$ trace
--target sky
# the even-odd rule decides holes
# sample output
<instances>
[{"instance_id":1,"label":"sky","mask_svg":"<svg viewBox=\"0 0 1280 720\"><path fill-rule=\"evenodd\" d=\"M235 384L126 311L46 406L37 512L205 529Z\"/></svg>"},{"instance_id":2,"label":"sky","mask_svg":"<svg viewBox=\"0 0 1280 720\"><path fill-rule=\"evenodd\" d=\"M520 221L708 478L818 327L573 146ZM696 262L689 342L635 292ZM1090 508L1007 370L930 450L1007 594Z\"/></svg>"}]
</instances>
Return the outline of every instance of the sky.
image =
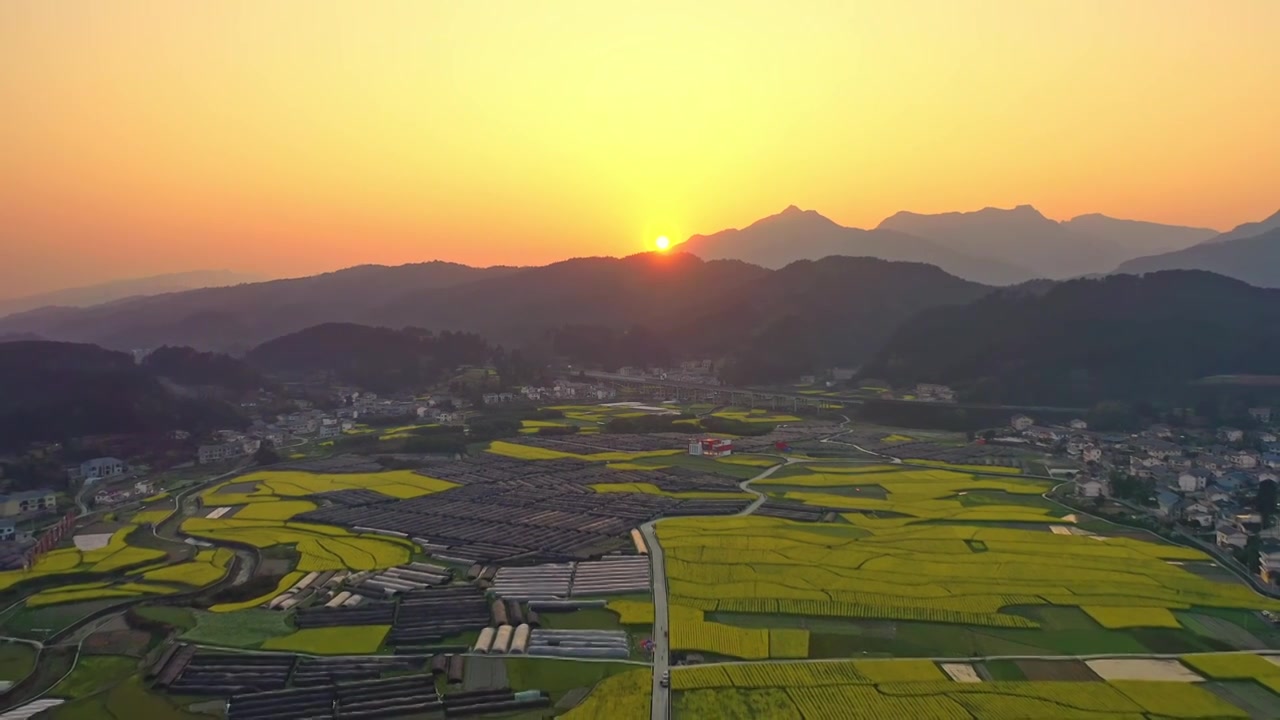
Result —
<instances>
[{"instance_id":1,"label":"sky","mask_svg":"<svg viewBox=\"0 0 1280 720\"><path fill-rule=\"evenodd\" d=\"M796 203L849 226L868 227L897 211L938 212L1031 204L1057 220L1088 213L1226 229L1280 209L1280 3L1275 0L811 0L586 1L456 0L144 2L140 0L6 0L0 4L0 297L172 271L227 268L273 276L296 276L358 264L449 260L474 264L538 264L575 256L630 254L648 249L660 234L676 239L742 226Z\"/></svg>"}]
</instances>

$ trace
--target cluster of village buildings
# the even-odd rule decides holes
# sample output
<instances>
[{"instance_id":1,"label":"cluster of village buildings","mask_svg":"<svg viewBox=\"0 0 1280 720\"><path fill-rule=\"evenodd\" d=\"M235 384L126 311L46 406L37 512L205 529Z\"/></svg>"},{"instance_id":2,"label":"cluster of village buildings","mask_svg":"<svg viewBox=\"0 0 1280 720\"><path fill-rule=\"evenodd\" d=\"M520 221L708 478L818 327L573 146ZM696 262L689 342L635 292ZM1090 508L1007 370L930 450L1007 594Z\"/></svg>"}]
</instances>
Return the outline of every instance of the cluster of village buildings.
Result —
<instances>
[{"instance_id":1,"label":"cluster of village buildings","mask_svg":"<svg viewBox=\"0 0 1280 720\"><path fill-rule=\"evenodd\" d=\"M1244 548L1252 537L1263 539L1262 572L1264 579L1280 574L1280 526L1264 527L1254 500L1261 482L1280 482L1280 434L1270 429L1271 413L1268 408L1254 408L1249 411L1262 428L1247 432L1235 427L1221 427L1211 430L1186 430L1158 424L1136 434L1097 433L1089 430L1084 420L1074 420L1062 427L1039 426L1026 414L1012 417L1009 439L1064 453L1081 467L1074 479L1076 494L1088 498L1113 497L1112 477L1127 476L1149 482L1154 488L1154 505L1146 509L1156 517L1213 534L1214 542L1225 548Z\"/></svg>"}]
</instances>

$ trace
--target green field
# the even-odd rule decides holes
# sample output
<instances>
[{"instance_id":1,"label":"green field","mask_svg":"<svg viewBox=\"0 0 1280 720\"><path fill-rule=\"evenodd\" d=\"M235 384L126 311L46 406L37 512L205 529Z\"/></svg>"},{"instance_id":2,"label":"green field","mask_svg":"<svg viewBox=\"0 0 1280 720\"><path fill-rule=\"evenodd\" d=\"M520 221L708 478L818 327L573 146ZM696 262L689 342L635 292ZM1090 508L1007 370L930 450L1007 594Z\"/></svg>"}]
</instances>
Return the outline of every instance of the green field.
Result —
<instances>
[{"instance_id":1,"label":"green field","mask_svg":"<svg viewBox=\"0 0 1280 720\"><path fill-rule=\"evenodd\" d=\"M114 686L133 674L138 669L138 662L136 658L110 655L88 656L80 658L71 674L55 686L49 694L54 697L71 698L79 698L88 696Z\"/></svg>"},{"instance_id":2,"label":"green field","mask_svg":"<svg viewBox=\"0 0 1280 720\"><path fill-rule=\"evenodd\" d=\"M29 645L18 643L5 643L0 645L0 681L15 682L27 676L35 666L36 658L36 651Z\"/></svg>"},{"instance_id":3,"label":"green field","mask_svg":"<svg viewBox=\"0 0 1280 720\"><path fill-rule=\"evenodd\" d=\"M133 675L104 691L74 700L54 708L46 715L52 720L94 720L134 718L153 720L213 720L213 716L193 713L182 709L162 695L148 691L138 676Z\"/></svg>"},{"instance_id":4,"label":"green field","mask_svg":"<svg viewBox=\"0 0 1280 720\"><path fill-rule=\"evenodd\" d=\"M301 629L284 636L271 638L262 643L261 649L287 651L321 655L365 654L377 652L390 628L388 624L378 626L349 626Z\"/></svg>"},{"instance_id":5,"label":"green field","mask_svg":"<svg viewBox=\"0 0 1280 720\"><path fill-rule=\"evenodd\" d=\"M200 611L193 611L194 627L182 635L182 639L189 642L240 648L259 648L266 641L287 636L295 631L288 625L286 613L261 609L251 609L230 613L219 613Z\"/></svg>"}]
</instances>

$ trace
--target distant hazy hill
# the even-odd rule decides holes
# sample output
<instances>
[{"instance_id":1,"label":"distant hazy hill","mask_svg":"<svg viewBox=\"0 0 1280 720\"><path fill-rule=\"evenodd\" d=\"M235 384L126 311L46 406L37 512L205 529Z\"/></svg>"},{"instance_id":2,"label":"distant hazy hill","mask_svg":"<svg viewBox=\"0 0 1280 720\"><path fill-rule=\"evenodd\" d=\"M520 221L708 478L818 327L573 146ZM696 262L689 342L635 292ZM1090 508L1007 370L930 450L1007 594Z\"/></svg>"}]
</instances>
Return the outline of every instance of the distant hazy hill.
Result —
<instances>
[{"instance_id":1,"label":"distant hazy hill","mask_svg":"<svg viewBox=\"0 0 1280 720\"><path fill-rule=\"evenodd\" d=\"M1280 229L1280 210L1262 221L1241 224L1230 231L1209 239L1207 243L1218 243L1258 236L1272 230Z\"/></svg>"},{"instance_id":2,"label":"distant hazy hill","mask_svg":"<svg viewBox=\"0 0 1280 720\"><path fill-rule=\"evenodd\" d=\"M270 338L324 322L356 320L372 309L418 289L464 284L481 278L498 277L516 272L514 268L475 268L440 261L392 267L367 265L309 277L196 290L123 300L87 308L45 308L0 319L0 333L29 332L53 339L95 343L119 349L145 348L168 344L242 352Z\"/></svg>"},{"instance_id":3,"label":"distant hazy hill","mask_svg":"<svg viewBox=\"0 0 1280 720\"><path fill-rule=\"evenodd\" d=\"M937 308L923 313L900 327L863 372L897 382L940 382L953 385L965 398L982 401L1081 406L1103 399L1156 398L1205 376L1236 374L1280 374L1280 291L1256 288L1239 281L1206 272L1178 271L1143 276L1117 275L1095 280L1075 280L1057 284L1040 295L999 291L962 307Z\"/></svg>"},{"instance_id":4,"label":"distant hazy hill","mask_svg":"<svg viewBox=\"0 0 1280 720\"><path fill-rule=\"evenodd\" d=\"M0 317L33 309L51 306L82 307L104 303L129 297L151 295L208 287L219 287L259 281L261 277L225 270L208 270L166 274L141 278L121 280L81 287L71 288L17 298L0 299Z\"/></svg>"},{"instance_id":5,"label":"distant hazy hill","mask_svg":"<svg viewBox=\"0 0 1280 720\"><path fill-rule=\"evenodd\" d=\"M931 265L834 256L771 270L738 261L708 261L680 252L617 258L585 258L520 270L461 272L476 279L466 282L453 275L454 284L393 283L387 275L406 272L398 268L363 268L344 276L341 290L331 277L188 292L88 309L32 313L28 319L40 334L122 348L180 344L212 350L262 344L247 356L257 368L272 373L315 370L369 378L372 367L391 372L377 360L379 353L398 357L421 352L434 358L441 349L391 330L350 325L429 328L440 338L445 330L478 333L487 342L512 348L545 343L549 332L571 325L619 330L642 326L656 339L690 355L732 359L740 378L779 379L832 364L854 364L868 357L897 324L918 311L939 305L968 302L991 288L956 278ZM0 322L0 333L17 329ZM466 348L465 337L452 345Z\"/></svg>"},{"instance_id":6,"label":"distant hazy hill","mask_svg":"<svg viewBox=\"0 0 1280 720\"><path fill-rule=\"evenodd\" d=\"M931 240L888 229L866 230L841 226L814 211L790 206L780 213L760 220L745 228L726 230L709 235L694 235L678 249L707 260L735 259L769 268L779 268L798 260L814 260L836 255L933 264L958 277L990 284L1011 284L1034 277L1031 271L1000 259L975 257Z\"/></svg>"},{"instance_id":7,"label":"distant hazy hill","mask_svg":"<svg viewBox=\"0 0 1280 720\"><path fill-rule=\"evenodd\" d=\"M1260 235L1218 242L1214 241L1194 246L1181 251L1136 259L1122 264L1116 269L1116 273L1140 274L1173 269L1200 269L1231 277L1261 287L1280 287L1280 229L1275 229Z\"/></svg>"},{"instance_id":8,"label":"distant hazy hill","mask_svg":"<svg viewBox=\"0 0 1280 720\"><path fill-rule=\"evenodd\" d=\"M1058 279L1105 271L1132 254L1127 254L1116 240L1077 232L1044 216L1031 206L1023 205L1010 210L991 208L970 212L955 212L932 215L900 212L883 221L877 229L892 230L931 239L957 251L980 257L1000 258L1029 268L1033 276Z\"/></svg>"},{"instance_id":9,"label":"distant hazy hill","mask_svg":"<svg viewBox=\"0 0 1280 720\"><path fill-rule=\"evenodd\" d=\"M1109 243L1121 249L1123 253L1131 257L1175 251L1203 242L1218 235L1214 229L1177 226L1141 221L1112 218L1101 214L1086 214L1061 223L1061 227L1079 235L1091 237L1102 243Z\"/></svg>"}]
</instances>

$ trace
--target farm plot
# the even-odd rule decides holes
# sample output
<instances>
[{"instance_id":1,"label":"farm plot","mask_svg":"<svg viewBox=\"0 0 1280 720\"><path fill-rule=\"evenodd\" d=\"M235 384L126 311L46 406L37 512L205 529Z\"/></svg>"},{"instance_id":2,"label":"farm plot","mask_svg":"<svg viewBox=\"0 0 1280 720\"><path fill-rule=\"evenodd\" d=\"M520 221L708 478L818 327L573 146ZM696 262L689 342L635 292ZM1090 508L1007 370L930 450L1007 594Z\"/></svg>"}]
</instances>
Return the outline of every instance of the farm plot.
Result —
<instances>
[{"instance_id":1,"label":"farm plot","mask_svg":"<svg viewBox=\"0 0 1280 720\"><path fill-rule=\"evenodd\" d=\"M652 672L647 669L632 670L608 677L598 683L584 701L562 716L563 720L647 720L651 714L652 688Z\"/></svg>"},{"instance_id":2,"label":"farm plot","mask_svg":"<svg viewBox=\"0 0 1280 720\"><path fill-rule=\"evenodd\" d=\"M262 644L262 648L268 650L279 650L321 655L367 654L376 652L381 646L390 628L390 625L367 625L363 626L344 626L312 627L300 629L286 636L268 639Z\"/></svg>"},{"instance_id":3,"label":"farm plot","mask_svg":"<svg viewBox=\"0 0 1280 720\"><path fill-rule=\"evenodd\" d=\"M593 658L608 659L626 659L630 652L630 642L628 634L624 631L598 630L556 630L543 628L532 630L529 637L527 654L536 656Z\"/></svg>"},{"instance_id":4,"label":"farm plot","mask_svg":"<svg viewBox=\"0 0 1280 720\"><path fill-rule=\"evenodd\" d=\"M293 588L309 574L298 571L289 573L281 577L275 589L260 597L245 601L233 603L225 603L211 606L209 611L218 613L233 612L267 605L276 598Z\"/></svg>"},{"instance_id":5,"label":"farm plot","mask_svg":"<svg viewBox=\"0 0 1280 720\"><path fill-rule=\"evenodd\" d=\"M648 557L643 555L633 556L610 555L595 561L554 563L525 567L498 567L493 571L492 588L496 595L509 599L522 600L539 600L624 594L647 593L651 587ZM484 577L484 570L478 570L474 577Z\"/></svg>"},{"instance_id":6,"label":"farm plot","mask_svg":"<svg viewBox=\"0 0 1280 720\"><path fill-rule=\"evenodd\" d=\"M802 418L792 415L771 413L762 409L727 409L712 413L712 416L730 420L752 423L770 423L774 424L785 423L798 423L803 422Z\"/></svg>"},{"instance_id":7,"label":"farm plot","mask_svg":"<svg viewBox=\"0 0 1280 720\"><path fill-rule=\"evenodd\" d=\"M1252 680L1264 686L1280 695L1280 666L1272 658L1249 654L1195 654L1183 656L1182 660L1187 666L1209 678L1217 680Z\"/></svg>"},{"instance_id":8,"label":"farm plot","mask_svg":"<svg viewBox=\"0 0 1280 720\"><path fill-rule=\"evenodd\" d=\"M390 568L381 572L372 574L357 584L362 593L375 596L379 594L391 595L396 593L409 592L447 584L453 576L453 570L444 566L421 562L412 562L405 565Z\"/></svg>"},{"instance_id":9,"label":"farm plot","mask_svg":"<svg viewBox=\"0 0 1280 720\"><path fill-rule=\"evenodd\" d=\"M0 572L0 591L8 589L25 581L52 576L76 574L102 574L111 573L133 566L140 566L163 558L167 555L162 551L129 544L128 539L139 526L131 524L117 528L105 543L95 543L95 549L83 550L76 548L59 548L42 555L29 570L12 570Z\"/></svg>"},{"instance_id":10,"label":"farm plot","mask_svg":"<svg viewBox=\"0 0 1280 720\"><path fill-rule=\"evenodd\" d=\"M844 663L757 664L673 668L676 718L729 718L758 716L767 707L768 717L821 718L968 718L998 720L1009 718L1076 718L1132 720L1155 716L1195 718L1247 717L1241 708L1198 686L1183 683L1152 681L1080 682L1008 681L976 682L964 672L965 682L949 680L932 663L904 661L855 661Z\"/></svg>"},{"instance_id":11,"label":"farm plot","mask_svg":"<svg viewBox=\"0 0 1280 720\"><path fill-rule=\"evenodd\" d=\"M853 431L841 437L842 441L848 442L873 452L882 453L901 458L912 464L940 466L954 469L1016 474L1021 471L1021 462L1011 449L993 445L965 443L963 435L937 436L931 439L921 439L906 434L880 429L855 427Z\"/></svg>"},{"instance_id":12,"label":"farm plot","mask_svg":"<svg viewBox=\"0 0 1280 720\"><path fill-rule=\"evenodd\" d=\"M461 486L454 489L389 505L335 505L297 516L297 520L365 530L371 529L411 537L439 559L462 563L505 561L518 558L522 562L558 562L582 560L631 547L631 529L658 516L733 514L749 503L744 497L726 500L686 499L639 493L600 494L590 486L616 480L625 483L645 481L670 492L735 486L733 477L682 469L644 472L611 470L601 465L569 460L551 460L533 463L487 458L434 465L429 471Z\"/></svg>"},{"instance_id":13,"label":"farm plot","mask_svg":"<svg viewBox=\"0 0 1280 720\"><path fill-rule=\"evenodd\" d=\"M1184 548L1118 537L1064 535L979 525L920 523L913 524L807 525L767 517L669 519L658 524L659 540L665 552L671 604L699 610L769 617L793 616L911 621L1017 629L1041 627L1026 607L1129 608L1148 613L1193 607L1259 609L1278 607L1280 603L1258 596L1242 585L1209 581L1165 560L1200 558L1200 553ZM690 649L714 650L681 627L687 621L700 630L706 618L683 612L672 612L672 637ZM761 639L727 654L739 657L765 657ZM1047 572L1045 558L1054 558Z\"/></svg>"},{"instance_id":14,"label":"farm plot","mask_svg":"<svg viewBox=\"0 0 1280 720\"><path fill-rule=\"evenodd\" d=\"M252 473L223 483L201 493L200 498L203 505L213 507L277 501L281 498L300 498L343 490L367 490L379 493L393 499L404 499L422 496L454 487L452 483L406 470L365 473L318 473L288 470L272 470Z\"/></svg>"},{"instance_id":15,"label":"farm plot","mask_svg":"<svg viewBox=\"0 0 1280 720\"><path fill-rule=\"evenodd\" d=\"M194 588L204 587L218 581L225 576L228 566L234 557L234 551L223 548L199 551L193 560L143 572L141 576L144 581L159 583L175 583Z\"/></svg>"},{"instance_id":16,"label":"farm plot","mask_svg":"<svg viewBox=\"0 0 1280 720\"><path fill-rule=\"evenodd\" d=\"M301 629L333 627L345 627L366 625L391 625L395 622L396 608L395 602L362 602L351 606L333 606L325 605L303 608L297 611L294 617L294 624ZM343 601L350 599L350 593L346 593L347 597Z\"/></svg>"},{"instance_id":17,"label":"farm plot","mask_svg":"<svg viewBox=\"0 0 1280 720\"><path fill-rule=\"evenodd\" d=\"M150 672L157 678L157 686L175 694L209 696L223 696L245 692L279 690L285 687L295 662L294 655L251 655L197 651L194 646L173 646L161 656Z\"/></svg>"},{"instance_id":18,"label":"farm plot","mask_svg":"<svg viewBox=\"0 0 1280 720\"><path fill-rule=\"evenodd\" d=\"M387 638L387 643L398 646L420 646L438 643L449 637L482 629L490 624L490 607L482 590L472 585L458 585L407 594L400 598L395 620Z\"/></svg>"},{"instance_id":19,"label":"farm plot","mask_svg":"<svg viewBox=\"0 0 1280 720\"><path fill-rule=\"evenodd\" d=\"M404 564L409 561L412 551L412 544L398 538L367 534L359 535L331 526L296 522L265 520L191 518L183 522L181 529L184 534L216 541L237 542L263 548L279 545L294 545L301 556L297 569L308 571L341 570L377 570Z\"/></svg>"},{"instance_id":20,"label":"farm plot","mask_svg":"<svg viewBox=\"0 0 1280 720\"><path fill-rule=\"evenodd\" d=\"M885 515L902 519L903 524L924 521L1032 523L1068 523L1067 510L1039 497L1051 487L1051 483L1026 478L985 476L943 469L905 469L895 468L876 472L859 472L849 475L837 472L807 472L800 470L769 479L770 486L781 487L795 486L795 490L784 494L784 499L820 506L825 509L844 509L846 513ZM866 492L836 491L844 487L866 488ZM845 515L851 522L862 520Z\"/></svg>"},{"instance_id":21,"label":"farm plot","mask_svg":"<svg viewBox=\"0 0 1280 720\"><path fill-rule=\"evenodd\" d=\"M357 657L300 657L291 676L291 684L296 687L327 686L335 683L377 679L390 672L398 673L423 670L426 660L423 656L359 656Z\"/></svg>"}]
</instances>

